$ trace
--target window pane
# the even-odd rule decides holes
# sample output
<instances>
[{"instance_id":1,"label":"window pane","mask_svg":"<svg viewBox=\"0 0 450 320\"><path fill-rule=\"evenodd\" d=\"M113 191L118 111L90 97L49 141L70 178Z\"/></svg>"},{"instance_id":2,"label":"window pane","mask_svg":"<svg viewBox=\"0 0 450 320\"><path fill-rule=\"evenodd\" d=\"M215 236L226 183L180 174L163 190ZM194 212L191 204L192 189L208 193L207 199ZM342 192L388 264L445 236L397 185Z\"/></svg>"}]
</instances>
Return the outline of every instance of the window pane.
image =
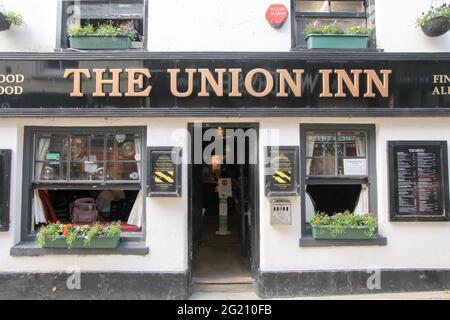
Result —
<instances>
[{"instance_id":1,"label":"window pane","mask_svg":"<svg viewBox=\"0 0 450 320\"><path fill-rule=\"evenodd\" d=\"M117 142L116 154L115 159L118 160L135 160L136 152L135 136L133 135L127 134L129 135L122 135L118 141Z\"/></svg>"},{"instance_id":2,"label":"window pane","mask_svg":"<svg viewBox=\"0 0 450 320\"><path fill-rule=\"evenodd\" d=\"M367 160L365 159L349 161L343 159L361 158L366 158L366 137L364 132L357 132L353 131L345 132L325 132L323 133L310 131L306 133L306 162L307 174L312 175L346 175L345 169L349 175L366 175ZM350 167L346 168L345 163ZM360 161L366 161L365 164Z\"/></svg>"},{"instance_id":3,"label":"window pane","mask_svg":"<svg viewBox=\"0 0 450 320\"><path fill-rule=\"evenodd\" d=\"M67 163L57 162L56 161L52 162L39 162L41 161L35 163L35 180L55 181L60 180L66 180L67 167Z\"/></svg>"},{"instance_id":4,"label":"window pane","mask_svg":"<svg viewBox=\"0 0 450 320\"><path fill-rule=\"evenodd\" d=\"M309 173L311 175L335 175L335 158L312 158Z\"/></svg>"},{"instance_id":5,"label":"window pane","mask_svg":"<svg viewBox=\"0 0 450 320\"><path fill-rule=\"evenodd\" d=\"M109 134L101 133L85 133L74 132L70 134L54 133L36 135L34 173L34 180L39 181L45 180L56 181L102 181L106 180L112 182L116 180L125 181L140 181L140 175L141 139L138 133Z\"/></svg>"},{"instance_id":6,"label":"window pane","mask_svg":"<svg viewBox=\"0 0 450 320\"><path fill-rule=\"evenodd\" d=\"M35 151L35 159L39 161L56 161L67 160L68 156L69 143L68 142L68 135L64 134L44 134L37 136Z\"/></svg>"},{"instance_id":7,"label":"window pane","mask_svg":"<svg viewBox=\"0 0 450 320\"><path fill-rule=\"evenodd\" d=\"M88 156L88 160L91 161L103 161L104 159L105 145L104 147L105 141L105 135L103 134L95 134L91 136L90 141L90 152Z\"/></svg>"},{"instance_id":8,"label":"window pane","mask_svg":"<svg viewBox=\"0 0 450 320\"><path fill-rule=\"evenodd\" d=\"M364 13L365 9L364 8L364 1L332 1L331 4L331 11L334 12L347 12L360 13Z\"/></svg>"},{"instance_id":9,"label":"window pane","mask_svg":"<svg viewBox=\"0 0 450 320\"><path fill-rule=\"evenodd\" d=\"M136 162L118 162L117 164L116 162L117 169L117 173L116 180L138 180L140 179L138 171L138 166Z\"/></svg>"},{"instance_id":10,"label":"window pane","mask_svg":"<svg viewBox=\"0 0 450 320\"><path fill-rule=\"evenodd\" d=\"M70 165L70 180L88 180L88 175L86 171L85 170L85 166L84 162L71 162Z\"/></svg>"},{"instance_id":11,"label":"window pane","mask_svg":"<svg viewBox=\"0 0 450 320\"><path fill-rule=\"evenodd\" d=\"M306 12L329 12L329 8L328 1L297 1L296 4L296 9L297 11Z\"/></svg>"},{"instance_id":12,"label":"window pane","mask_svg":"<svg viewBox=\"0 0 450 320\"><path fill-rule=\"evenodd\" d=\"M85 136L77 135L72 135L71 140L71 160L74 161L81 161L87 159L88 137L89 136L83 135Z\"/></svg>"}]
</instances>

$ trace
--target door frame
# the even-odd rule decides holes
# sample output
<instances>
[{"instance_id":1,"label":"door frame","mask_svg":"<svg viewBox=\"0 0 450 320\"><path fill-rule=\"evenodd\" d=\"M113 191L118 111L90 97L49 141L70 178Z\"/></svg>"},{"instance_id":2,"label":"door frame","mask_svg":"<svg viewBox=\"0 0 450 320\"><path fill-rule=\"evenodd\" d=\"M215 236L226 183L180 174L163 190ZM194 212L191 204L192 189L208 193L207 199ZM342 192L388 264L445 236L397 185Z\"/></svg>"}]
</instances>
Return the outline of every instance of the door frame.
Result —
<instances>
[{"instance_id":1,"label":"door frame","mask_svg":"<svg viewBox=\"0 0 450 320\"><path fill-rule=\"evenodd\" d=\"M247 258L252 259L251 272L253 278L257 279L258 272L260 264L260 217L259 213L260 209L259 170L259 123L255 122L217 122L211 121L209 122L202 122L202 128L214 127L233 128L252 129L256 130L256 136L257 142L255 148L257 162L254 166L254 170L250 170L249 179L253 181L253 197L249 197L249 202L253 198L252 206L255 210L252 210L250 219L252 224L250 230L251 238L250 249L252 255ZM189 160L188 163L188 246L188 262L189 286L191 289L192 283L192 273L193 247L193 201L192 193L194 189L193 180L193 155L192 151L194 136L194 125L201 122L188 122L188 126L189 138L187 154ZM251 152L250 147L248 152Z\"/></svg>"}]
</instances>

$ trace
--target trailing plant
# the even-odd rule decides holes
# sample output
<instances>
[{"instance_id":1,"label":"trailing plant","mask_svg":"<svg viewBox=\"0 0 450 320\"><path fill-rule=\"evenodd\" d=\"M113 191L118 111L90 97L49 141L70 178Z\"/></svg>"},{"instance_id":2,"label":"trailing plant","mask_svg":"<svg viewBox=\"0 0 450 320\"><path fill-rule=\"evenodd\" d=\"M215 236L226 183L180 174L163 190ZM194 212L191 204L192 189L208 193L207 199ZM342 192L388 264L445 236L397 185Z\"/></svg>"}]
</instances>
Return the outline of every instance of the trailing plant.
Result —
<instances>
[{"instance_id":1,"label":"trailing plant","mask_svg":"<svg viewBox=\"0 0 450 320\"><path fill-rule=\"evenodd\" d=\"M0 13L2 13L7 21L14 25L19 26L23 24L23 18L21 14L19 13L9 11L5 11L3 7L3 6L0 5Z\"/></svg>"},{"instance_id":2,"label":"trailing plant","mask_svg":"<svg viewBox=\"0 0 450 320\"><path fill-rule=\"evenodd\" d=\"M342 213L336 213L330 217L330 216L323 212L315 212L310 222L311 226L316 227L325 226L330 229L331 235L334 237L344 233L346 228L351 227L368 227L367 235L372 236L376 233L377 223L375 216L372 214L358 215L354 215L347 210Z\"/></svg>"},{"instance_id":3,"label":"trailing plant","mask_svg":"<svg viewBox=\"0 0 450 320\"><path fill-rule=\"evenodd\" d=\"M332 34L338 34L361 35L367 35L370 33L371 29L365 26L356 25L352 25L348 27L344 30L342 26L336 23L331 24L327 24L319 26L315 24L309 24L305 29L304 33L305 39L311 35L316 34L325 34L323 35Z\"/></svg>"},{"instance_id":4,"label":"trailing plant","mask_svg":"<svg viewBox=\"0 0 450 320\"><path fill-rule=\"evenodd\" d=\"M443 4L443 5L435 7L431 6L431 7L428 11L424 12L422 12L422 14L416 21L417 26L422 26L429 22L431 20L435 18L441 17L445 17L450 20L450 4Z\"/></svg>"},{"instance_id":5,"label":"trailing plant","mask_svg":"<svg viewBox=\"0 0 450 320\"><path fill-rule=\"evenodd\" d=\"M121 229L121 225L120 221L111 223L107 225L104 225L98 222L92 225L85 225L63 224L58 221L55 223L50 223L45 226L41 227L37 236L37 243L43 246L49 241L53 241L61 236L65 238L68 248L71 248L74 241L78 238L84 239L84 246L89 246L92 240L96 237L100 236L110 238L120 235Z\"/></svg>"},{"instance_id":6,"label":"trailing plant","mask_svg":"<svg viewBox=\"0 0 450 320\"><path fill-rule=\"evenodd\" d=\"M72 37L95 36L113 37L122 36L128 36L133 40L137 38L138 33L134 26L131 22L125 22L119 25L114 25L112 21L103 24L99 24L96 28L92 25L88 24L84 26L74 26L69 28L67 32L68 36Z\"/></svg>"}]
</instances>

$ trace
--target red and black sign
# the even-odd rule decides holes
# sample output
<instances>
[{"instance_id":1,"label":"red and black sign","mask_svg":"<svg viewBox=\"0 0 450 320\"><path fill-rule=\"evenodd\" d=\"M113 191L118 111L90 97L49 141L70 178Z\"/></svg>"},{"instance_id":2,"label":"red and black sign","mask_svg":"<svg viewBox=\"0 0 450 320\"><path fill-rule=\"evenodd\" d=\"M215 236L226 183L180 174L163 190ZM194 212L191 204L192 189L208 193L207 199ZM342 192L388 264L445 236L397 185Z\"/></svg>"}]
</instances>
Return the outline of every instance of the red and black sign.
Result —
<instances>
[{"instance_id":1,"label":"red and black sign","mask_svg":"<svg viewBox=\"0 0 450 320\"><path fill-rule=\"evenodd\" d=\"M285 5L281 4L274 4L270 5L266 12L266 16L265 14L266 19L270 25L274 28L278 29L282 27L283 25L287 20L289 15L289 12Z\"/></svg>"}]
</instances>

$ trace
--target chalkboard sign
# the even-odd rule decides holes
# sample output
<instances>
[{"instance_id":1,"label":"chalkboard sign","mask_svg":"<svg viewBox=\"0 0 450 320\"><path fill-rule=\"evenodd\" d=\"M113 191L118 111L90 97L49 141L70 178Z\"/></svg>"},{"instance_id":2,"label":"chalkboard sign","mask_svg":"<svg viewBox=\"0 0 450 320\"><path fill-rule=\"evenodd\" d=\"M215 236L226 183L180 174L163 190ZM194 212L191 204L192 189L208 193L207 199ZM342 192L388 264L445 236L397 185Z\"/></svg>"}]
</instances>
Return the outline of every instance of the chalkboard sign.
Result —
<instances>
[{"instance_id":1,"label":"chalkboard sign","mask_svg":"<svg viewBox=\"0 0 450 320\"><path fill-rule=\"evenodd\" d=\"M181 197L181 167L182 147L149 147L148 150L148 194L149 197Z\"/></svg>"},{"instance_id":2,"label":"chalkboard sign","mask_svg":"<svg viewBox=\"0 0 450 320\"><path fill-rule=\"evenodd\" d=\"M1 177L0 186L0 231L9 231L9 212L10 182L10 178L11 150L0 150L0 179Z\"/></svg>"},{"instance_id":3,"label":"chalkboard sign","mask_svg":"<svg viewBox=\"0 0 450 320\"><path fill-rule=\"evenodd\" d=\"M267 197L288 196L299 196L299 178L298 180L299 172L298 170L299 166L299 150L298 146L268 146L266 149L265 183L265 194Z\"/></svg>"},{"instance_id":4,"label":"chalkboard sign","mask_svg":"<svg viewBox=\"0 0 450 320\"><path fill-rule=\"evenodd\" d=\"M448 172L447 157L447 141L388 141L390 184L390 221L448 221Z\"/></svg>"}]
</instances>

